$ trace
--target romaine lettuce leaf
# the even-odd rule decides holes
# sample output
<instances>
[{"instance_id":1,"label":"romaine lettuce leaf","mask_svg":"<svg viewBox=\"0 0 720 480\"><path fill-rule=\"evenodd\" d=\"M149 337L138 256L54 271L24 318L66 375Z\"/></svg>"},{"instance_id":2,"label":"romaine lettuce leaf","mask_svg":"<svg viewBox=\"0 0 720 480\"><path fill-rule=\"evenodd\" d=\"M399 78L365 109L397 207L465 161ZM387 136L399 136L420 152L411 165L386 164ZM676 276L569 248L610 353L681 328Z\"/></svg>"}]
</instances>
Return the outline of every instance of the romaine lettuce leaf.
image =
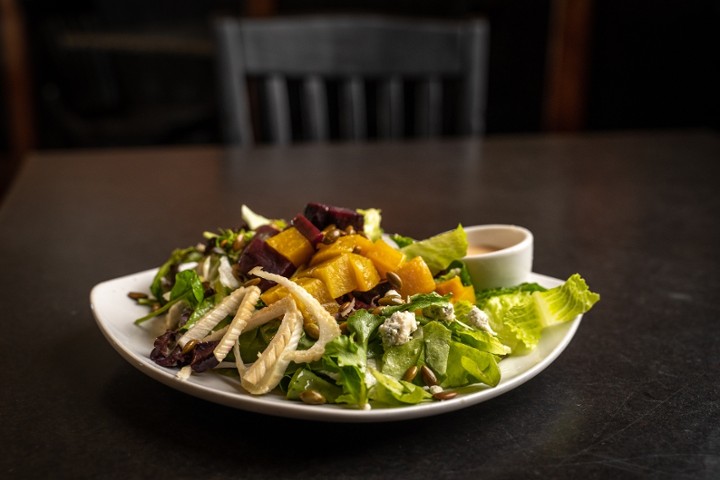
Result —
<instances>
[{"instance_id":1,"label":"romaine lettuce leaf","mask_svg":"<svg viewBox=\"0 0 720 480\"><path fill-rule=\"evenodd\" d=\"M514 351L531 350L537 345L543 329L559 323L570 321L579 315L588 311L600 298L598 294L590 291L585 281L578 274L574 274L564 283L556 287L543 291L528 289L519 289L514 292L486 298L482 308L490 317L490 324L500 340Z\"/></svg>"},{"instance_id":2,"label":"romaine lettuce leaf","mask_svg":"<svg viewBox=\"0 0 720 480\"><path fill-rule=\"evenodd\" d=\"M590 291L584 279L579 274L575 274L568 278L566 282L559 286L543 292L538 292L533 294L538 306L542 326L547 327L559 323L570 321L578 315L587 312L600 298L599 294Z\"/></svg>"},{"instance_id":3,"label":"romaine lettuce leaf","mask_svg":"<svg viewBox=\"0 0 720 480\"><path fill-rule=\"evenodd\" d=\"M433 275L435 275L448 267L452 261L462 258L466 255L468 243L466 233L460 224L456 229L438 234L425 240L417 241L402 248L401 250L409 260L420 255L425 261Z\"/></svg>"}]
</instances>

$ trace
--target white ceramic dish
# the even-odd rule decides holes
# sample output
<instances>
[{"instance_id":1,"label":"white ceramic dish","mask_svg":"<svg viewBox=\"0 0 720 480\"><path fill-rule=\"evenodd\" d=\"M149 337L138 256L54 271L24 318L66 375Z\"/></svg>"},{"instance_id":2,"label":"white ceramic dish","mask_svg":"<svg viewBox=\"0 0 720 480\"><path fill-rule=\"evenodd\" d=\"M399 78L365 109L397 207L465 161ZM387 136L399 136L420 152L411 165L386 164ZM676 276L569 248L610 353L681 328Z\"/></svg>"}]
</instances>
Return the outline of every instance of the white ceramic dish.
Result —
<instances>
[{"instance_id":1,"label":"white ceramic dish","mask_svg":"<svg viewBox=\"0 0 720 480\"><path fill-rule=\"evenodd\" d=\"M528 381L549 366L569 344L581 322L582 315L570 322L553 327L545 331L536 349L528 355L507 358L499 362L503 380L495 388L479 387L447 401L437 401L406 407L360 410L333 405L314 406L287 400L282 395L276 394L253 396L243 391L236 379L211 373L191 376L188 380L181 380L176 377L177 370L160 367L149 359L154 337L163 332L161 320L147 322L141 326L134 325L133 320L144 315L147 311L126 296L129 291L147 291L156 270L149 270L100 283L93 288L90 295L91 307L99 327L108 341L129 363L154 379L175 389L209 401L244 410L266 414L300 419L333 422L385 422L425 417L454 411L489 400L511 390ZM550 288L559 284L561 280L533 273L529 280Z\"/></svg>"},{"instance_id":2,"label":"white ceramic dish","mask_svg":"<svg viewBox=\"0 0 720 480\"><path fill-rule=\"evenodd\" d=\"M468 254L463 259L476 289L483 289L514 286L526 282L532 271L534 235L527 229L516 225L490 224L464 227L468 242ZM484 252L472 252L475 248L492 249Z\"/></svg>"}]
</instances>

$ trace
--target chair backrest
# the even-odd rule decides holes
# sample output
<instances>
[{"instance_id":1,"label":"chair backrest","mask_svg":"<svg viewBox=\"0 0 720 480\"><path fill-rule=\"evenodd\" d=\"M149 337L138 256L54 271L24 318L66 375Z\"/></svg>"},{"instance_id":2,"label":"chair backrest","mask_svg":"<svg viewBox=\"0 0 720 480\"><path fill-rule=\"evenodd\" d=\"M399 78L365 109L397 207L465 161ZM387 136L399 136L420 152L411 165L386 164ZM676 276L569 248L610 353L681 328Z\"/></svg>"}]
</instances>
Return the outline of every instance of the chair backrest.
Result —
<instances>
[{"instance_id":1,"label":"chair backrest","mask_svg":"<svg viewBox=\"0 0 720 480\"><path fill-rule=\"evenodd\" d=\"M486 20L444 21L358 16L300 16L263 19L221 19L216 25L225 135L228 143L249 145L258 142L282 144L298 141L357 140L445 135L450 134L476 135L484 133L489 26Z\"/></svg>"}]
</instances>

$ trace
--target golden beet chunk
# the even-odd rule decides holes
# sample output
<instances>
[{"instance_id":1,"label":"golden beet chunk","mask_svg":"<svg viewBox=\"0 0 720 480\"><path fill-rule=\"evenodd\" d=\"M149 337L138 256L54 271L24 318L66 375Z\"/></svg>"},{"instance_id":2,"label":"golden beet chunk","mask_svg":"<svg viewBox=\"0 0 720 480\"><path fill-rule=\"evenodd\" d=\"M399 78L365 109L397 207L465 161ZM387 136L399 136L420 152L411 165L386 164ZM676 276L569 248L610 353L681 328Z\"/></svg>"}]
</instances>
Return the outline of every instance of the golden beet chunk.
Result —
<instances>
[{"instance_id":1,"label":"golden beet chunk","mask_svg":"<svg viewBox=\"0 0 720 480\"><path fill-rule=\"evenodd\" d=\"M374 242L372 247L363 254L372 261L381 277L385 279L387 272L398 270L404 259L404 254L384 241L383 239L379 239Z\"/></svg>"},{"instance_id":2,"label":"golden beet chunk","mask_svg":"<svg viewBox=\"0 0 720 480\"><path fill-rule=\"evenodd\" d=\"M350 253L348 254L354 273L357 286L356 290L363 292L368 291L375 287L381 280L380 276L372 261L370 259L354 253Z\"/></svg>"},{"instance_id":3,"label":"golden beet chunk","mask_svg":"<svg viewBox=\"0 0 720 480\"><path fill-rule=\"evenodd\" d=\"M400 277L402 285L397 291L404 297L420 293L428 293L434 291L436 287L435 281L429 268L423 258L419 256L401 264L394 272Z\"/></svg>"},{"instance_id":4,"label":"golden beet chunk","mask_svg":"<svg viewBox=\"0 0 720 480\"><path fill-rule=\"evenodd\" d=\"M316 265L333 257L338 256L344 253L354 253L363 255L373 246L373 242L362 235L356 234L351 234L340 237L332 243L328 245L323 244L319 244L317 251L310 261L310 265Z\"/></svg>"},{"instance_id":5,"label":"golden beet chunk","mask_svg":"<svg viewBox=\"0 0 720 480\"><path fill-rule=\"evenodd\" d=\"M332 296L331 296L322 280L310 277L299 277L291 279L296 283L302 287L316 299L327 310L332 314L338 313L339 306ZM270 305L283 298L289 295L287 288L279 285L275 285L262 294L260 298L266 305ZM304 317L308 317L301 302L296 297L296 301Z\"/></svg>"},{"instance_id":6,"label":"golden beet chunk","mask_svg":"<svg viewBox=\"0 0 720 480\"><path fill-rule=\"evenodd\" d=\"M301 276L308 276L322 280L331 296L335 299L355 290L358 288L354 266L350 259L349 254L344 254L333 257L307 269L300 273Z\"/></svg>"},{"instance_id":7,"label":"golden beet chunk","mask_svg":"<svg viewBox=\"0 0 720 480\"><path fill-rule=\"evenodd\" d=\"M310 241L298 230L294 227L288 227L279 233L271 237L266 240L267 245L291 262L296 267L307 263L315 251Z\"/></svg>"},{"instance_id":8,"label":"golden beet chunk","mask_svg":"<svg viewBox=\"0 0 720 480\"><path fill-rule=\"evenodd\" d=\"M476 302L474 287L471 285L467 286L462 284L460 277L456 276L436 284L435 291L441 295L452 294L451 300L453 303L462 300L466 300L473 304Z\"/></svg>"}]
</instances>

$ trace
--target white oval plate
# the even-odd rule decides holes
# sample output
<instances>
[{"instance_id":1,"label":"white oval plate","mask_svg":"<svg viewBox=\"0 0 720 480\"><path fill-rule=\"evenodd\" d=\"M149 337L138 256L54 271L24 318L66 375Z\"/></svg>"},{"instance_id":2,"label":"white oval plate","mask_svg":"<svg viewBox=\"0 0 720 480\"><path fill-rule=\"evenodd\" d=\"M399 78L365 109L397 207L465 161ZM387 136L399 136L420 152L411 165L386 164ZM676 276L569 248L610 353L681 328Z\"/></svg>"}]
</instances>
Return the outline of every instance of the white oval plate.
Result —
<instances>
[{"instance_id":1,"label":"white oval plate","mask_svg":"<svg viewBox=\"0 0 720 480\"><path fill-rule=\"evenodd\" d=\"M505 358L499 363L502 376L500 383L494 388L479 386L450 400L430 402L417 405L389 408L376 408L369 410L361 410L335 405L315 406L285 399L281 394L272 393L262 396L253 396L242 390L237 379L217 374L208 373L190 376L186 381L175 376L178 370L158 366L149 357L154 338L163 332L162 319L149 321L139 327L132 322L147 313L147 309L138 305L127 296L128 292L147 292L156 270L149 270L100 283L93 288L90 296L91 306L98 325L108 341L129 363L154 379L173 388L200 398L239 409L271 415L318 421L347 422L386 422L430 416L453 411L486 401L511 390L528 381L550 365L568 345L579 326L582 316L578 316L574 320L545 330L537 347L530 354ZM560 284L561 280L533 273L529 280L550 288Z\"/></svg>"}]
</instances>

